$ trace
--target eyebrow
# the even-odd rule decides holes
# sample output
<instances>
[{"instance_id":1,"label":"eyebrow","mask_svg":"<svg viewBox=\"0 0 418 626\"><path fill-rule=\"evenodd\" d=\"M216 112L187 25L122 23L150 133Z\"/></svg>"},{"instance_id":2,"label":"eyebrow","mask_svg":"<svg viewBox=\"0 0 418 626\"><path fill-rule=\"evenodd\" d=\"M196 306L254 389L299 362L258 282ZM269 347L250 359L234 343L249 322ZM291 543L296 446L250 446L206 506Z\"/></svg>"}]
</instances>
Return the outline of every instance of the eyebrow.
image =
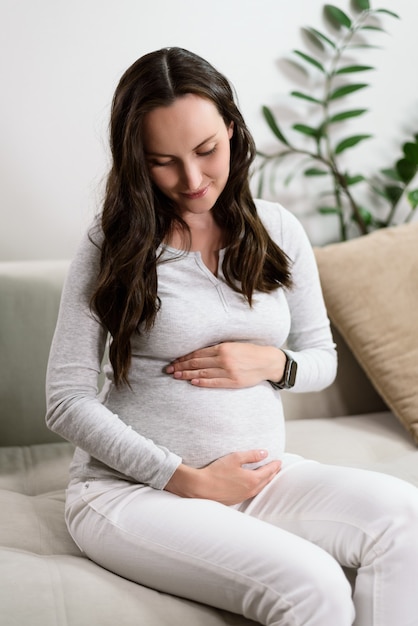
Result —
<instances>
[{"instance_id":1,"label":"eyebrow","mask_svg":"<svg viewBox=\"0 0 418 626\"><path fill-rule=\"evenodd\" d=\"M197 150L207 143L211 141L216 138L217 132L204 140L195 147L194 146L193 151ZM150 152L146 151L146 155L148 156L169 157L174 157L174 155L155 152Z\"/></svg>"}]
</instances>

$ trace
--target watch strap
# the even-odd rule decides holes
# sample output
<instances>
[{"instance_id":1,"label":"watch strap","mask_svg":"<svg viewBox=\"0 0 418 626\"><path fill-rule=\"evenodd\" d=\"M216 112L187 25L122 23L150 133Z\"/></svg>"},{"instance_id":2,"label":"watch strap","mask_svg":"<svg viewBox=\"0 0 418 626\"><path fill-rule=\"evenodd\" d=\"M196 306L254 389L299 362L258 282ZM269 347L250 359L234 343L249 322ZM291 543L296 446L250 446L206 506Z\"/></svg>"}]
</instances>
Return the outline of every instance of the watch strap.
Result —
<instances>
[{"instance_id":1,"label":"watch strap","mask_svg":"<svg viewBox=\"0 0 418 626\"><path fill-rule=\"evenodd\" d=\"M281 389L279 390L287 389L291 389L294 385L296 381L297 365L296 361L285 351L283 350L286 357L286 361L283 376L280 382L275 382L270 380L268 381L274 389Z\"/></svg>"}]
</instances>

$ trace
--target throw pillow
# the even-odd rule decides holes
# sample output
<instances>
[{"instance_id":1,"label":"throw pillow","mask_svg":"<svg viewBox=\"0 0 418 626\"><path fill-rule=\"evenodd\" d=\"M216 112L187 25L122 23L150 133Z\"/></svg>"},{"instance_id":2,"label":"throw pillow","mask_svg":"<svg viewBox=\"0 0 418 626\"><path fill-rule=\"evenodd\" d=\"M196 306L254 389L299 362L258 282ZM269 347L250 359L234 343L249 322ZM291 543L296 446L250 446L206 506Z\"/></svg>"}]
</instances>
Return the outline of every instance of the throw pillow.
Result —
<instances>
[{"instance_id":1,"label":"throw pillow","mask_svg":"<svg viewBox=\"0 0 418 626\"><path fill-rule=\"evenodd\" d=\"M356 358L383 399L418 444L418 223L414 222L377 231L346 242L331 244L315 250L325 300L331 321L340 332Z\"/></svg>"}]
</instances>

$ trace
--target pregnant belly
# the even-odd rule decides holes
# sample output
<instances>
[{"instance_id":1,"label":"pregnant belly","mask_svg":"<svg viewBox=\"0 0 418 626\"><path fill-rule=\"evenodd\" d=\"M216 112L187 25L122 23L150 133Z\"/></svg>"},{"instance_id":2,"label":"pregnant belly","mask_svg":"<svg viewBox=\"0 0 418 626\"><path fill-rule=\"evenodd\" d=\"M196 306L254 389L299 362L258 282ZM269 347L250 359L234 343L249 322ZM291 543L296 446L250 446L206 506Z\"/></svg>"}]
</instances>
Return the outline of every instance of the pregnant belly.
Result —
<instances>
[{"instance_id":1,"label":"pregnant belly","mask_svg":"<svg viewBox=\"0 0 418 626\"><path fill-rule=\"evenodd\" d=\"M112 390L108 397L107 406L136 431L145 437L179 455L185 464L194 467L203 467L214 460L231 452L255 449L266 449L269 454L267 460L281 458L284 451L284 422L280 395L266 382L251 388L238 390L216 389L206 389L195 387L184 381L178 381L166 376L145 383L132 385L132 390L126 389L120 391Z\"/></svg>"}]
</instances>

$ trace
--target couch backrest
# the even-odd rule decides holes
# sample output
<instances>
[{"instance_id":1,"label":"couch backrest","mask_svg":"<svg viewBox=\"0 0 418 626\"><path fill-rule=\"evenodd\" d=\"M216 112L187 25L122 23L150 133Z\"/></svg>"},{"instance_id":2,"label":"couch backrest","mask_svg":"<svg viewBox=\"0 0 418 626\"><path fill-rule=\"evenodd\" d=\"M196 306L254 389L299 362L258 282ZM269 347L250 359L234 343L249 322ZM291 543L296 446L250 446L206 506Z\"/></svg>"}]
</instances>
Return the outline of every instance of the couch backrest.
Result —
<instances>
[{"instance_id":1,"label":"couch backrest","mask_svg":"<svg viewBox=\"0 0 418 626\"><path fill-rule=\"evenodd\" d=\"M324 417L324 418L355 415L377 412L387 410L386 405L376 391L351 352L344 340L336 329L332 328L333 336L337 346L338 358L338 370L335 382L328 388L320 392L302 393L283 392L282 396L286 419L300 419Z\"/></svg>"},{"instance_id":2,"label":"couch backrest","mask_svg":"<svg viewBox=\"0 0 418 626\"><path fill-rule=\"evenodd\" d=\"M50 346L56 322L62 286L69 265L69 261L36 261L32 262L0 262L0 446L40 444L60 440L58 436L49 431L45 424L45 376ZM339 370L336 382L327 390L317 393L303 394L283 393L286 418L293 419L352 415L382 410L384 405L340 336L335 332L339 355Z\"/></svg>"},{"instance_id":3,"label":"couch backrest","mask_svg":"<svg viewBox=\"0 0 418 626\"><path fill-rule=\"evenodd\" d=\"M0 446L40 444L60 440L45 426L45 376L50 346L55 326L63 281L69 264L67 261L0 262Z\"/></svg>"}]
</instances>

